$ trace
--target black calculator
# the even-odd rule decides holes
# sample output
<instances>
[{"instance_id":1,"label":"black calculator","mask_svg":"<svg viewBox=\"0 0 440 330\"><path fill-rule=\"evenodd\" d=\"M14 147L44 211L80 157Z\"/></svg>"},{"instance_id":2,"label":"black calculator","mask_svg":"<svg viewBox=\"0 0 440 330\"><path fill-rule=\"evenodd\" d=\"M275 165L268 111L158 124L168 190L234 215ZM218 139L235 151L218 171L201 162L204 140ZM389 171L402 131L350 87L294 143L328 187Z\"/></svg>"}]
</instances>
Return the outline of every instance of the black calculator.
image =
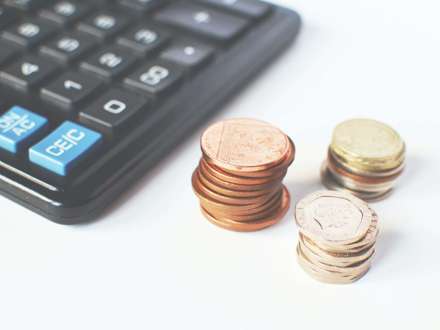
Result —
<instances>
[{"instance_id":1,"label":"black calculator","mask_svg":"<svg viewBox=\"0 0 440 330\"><path fill-rule=\"evenodd\" d=\"M163 157L187 135L223 105L295 39L301 26L299 15L293 11L256 0L205 0L183 1L161 0L5 0L0 2L0 194L57 223L74 224L96 219L104 210Z\"/></svg>"}]
</instances>

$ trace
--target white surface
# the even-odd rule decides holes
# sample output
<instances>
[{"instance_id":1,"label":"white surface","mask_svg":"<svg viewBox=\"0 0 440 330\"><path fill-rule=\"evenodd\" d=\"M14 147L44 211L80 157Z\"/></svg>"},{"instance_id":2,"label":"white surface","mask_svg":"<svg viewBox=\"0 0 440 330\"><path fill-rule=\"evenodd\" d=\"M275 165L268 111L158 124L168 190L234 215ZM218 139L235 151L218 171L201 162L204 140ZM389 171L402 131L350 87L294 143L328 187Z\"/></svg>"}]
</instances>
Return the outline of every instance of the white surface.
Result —
<instances>
[{"instance_id":1,"label":"white surface","mask_svg":"<svg viewBox=\"0 0 440 330\"><path fill-rule=\"evenodd\" d=\"M279 2L297 8L304 17L304 27L297 44L217 117L248 116L265 119L279 126L292 136L298 147L298 158L285 180L295 200L320 187L318 172L334 125L344 119L356 116L368 116L390 123L403 135L408 145L408 168L395 194L387 200L374 205L381 217L383 231L378 244L378 256L371 271L361 281L349 286L322 285L308 277L295 262L297 232L291 211L281 224L262 232L247 234L233 233L216 228L203 219L190 186L190 176L200 157L197 132L132 190L105 219L89 225L69 227L55 225L4 199L0 199L0 329L24 329L66 330L93 329L220 329L369 329L388 326L392 329L439 329L438 305L440 268L439 249L440 225L437 208L439 196L440 64L440 26L438 1L358 0L298 0L293 4L289 0Z\"/></svg>"}]
</instances>

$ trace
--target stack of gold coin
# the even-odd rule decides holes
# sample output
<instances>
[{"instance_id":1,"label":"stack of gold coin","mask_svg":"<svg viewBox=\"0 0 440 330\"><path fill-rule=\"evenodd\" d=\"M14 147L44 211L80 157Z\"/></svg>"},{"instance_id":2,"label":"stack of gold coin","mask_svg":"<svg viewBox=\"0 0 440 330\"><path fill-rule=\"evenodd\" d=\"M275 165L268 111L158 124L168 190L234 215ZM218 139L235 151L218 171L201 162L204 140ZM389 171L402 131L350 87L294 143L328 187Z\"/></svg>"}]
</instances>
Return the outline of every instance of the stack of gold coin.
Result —
<instances>
[{"instance_id":1,"label":"stack of gold coin","mask_svg":"<svg viewBox=\"0 0 440 330\"><path fill-rule=\"evenodd\" d=\"M383 199L391 193L396 182L404 169L405 163L405 144L397 132L386 124L370 119L353 119L340 124L335 128L327 159L324 163L321 170L322 181L327 188L335 190L345 190L367 201L373 201Z\"/></svg>"},{"instance_id":2,"label":"stack of gold coin","mask_svg":"<svg viewBox=\"0 0 440 330\"><path fill-rule=\"evenodd\" d=\"M297 204L296 211L296 220L300 231L297 249L298 260L303 269L312 277L323 282L337 284L351 283L362 277L370 268L372 259L375 253L375 245L378 234L378 216L367 204L358 198L348 193L333 191L319 191L308 196Z\"/></svg>"},{"instance_id":3,"label":"stack of gold coin","mask_svg":"<svg viewBox=\"0 0 440 330\"><path fill-rule=\"evenodd\" d=\"M290 206L290 196L282 182L295 156L295 147L289 137L277 128L267 123L252 119L231 119L216 123L206 129L201 138L202 158L192 177L193 188L200 201L202 213L211 222L223 228L236 231L256 231L273 225L282 219Z\"/></svg>"}]
</instances>

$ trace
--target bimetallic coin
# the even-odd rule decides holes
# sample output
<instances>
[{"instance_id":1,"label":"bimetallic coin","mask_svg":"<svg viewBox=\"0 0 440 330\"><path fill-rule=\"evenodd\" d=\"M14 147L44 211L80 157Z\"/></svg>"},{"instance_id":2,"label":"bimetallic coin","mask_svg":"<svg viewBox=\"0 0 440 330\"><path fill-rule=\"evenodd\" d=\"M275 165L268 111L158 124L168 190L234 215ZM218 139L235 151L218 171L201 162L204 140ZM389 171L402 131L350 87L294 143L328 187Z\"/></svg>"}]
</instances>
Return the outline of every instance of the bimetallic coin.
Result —
<instances>
[{"instance_id":1,"label":"bimetallic coin","mask_svg":"<svg viewBox=\"0 0 440 330\"><path fill-rule=\"evenodd\" d=\"M319 191L308 196L298 203L296 209L296 221L302 233L316 241L338 245L355 242L362 238L367 232L372 220L373 215L370 209L366 203L350 194L334 191Z\"/></svg>"},{"instance_id":2,"label":"bimetallic coin","mask_svg":"<svg viewBox=\"0 0 440 330\"><path fill-rule=\"evenodd\" d=\"M217 165L223 169L242 172L253 172L267 169L276 165L283 161L286 157L290 149L289 140L286 135L277 128L269 124L262 121L251 119L240 118L225 120L214 124L207 129L203 134L201 138L201 143L202 151L206 159Z\"/></svg>"},{"instance_id":3,"label":"bimetallic coin","mask_svg":"<svg viewBox=\"0 0 440 330\"><path fill-rule=\"evenodd\" d=\"M358 168L364 168L381 171L396 168L402 163L402 156L405 152L405 144L397 132L386 124L370 119L351 119L340 124L334 129L332 140L331 149L337 156L343 159L352 166Z\"/></svg>"},{"instance_id":4,"label":"bimetallic coin","mask_svg":"<svg viewBox=\"0 0 440 330\"><path fill-rule=\"evenodd\" d=\"M339 191L347 193L352 194L365 201L371 202L375 202L380 201L388 197L393 191L393 189L376 192L375 193L349 189L340 184L329 170L325 160L321 168L321 180L325 187L331 190Z\"/></svg>"}]
</instances>

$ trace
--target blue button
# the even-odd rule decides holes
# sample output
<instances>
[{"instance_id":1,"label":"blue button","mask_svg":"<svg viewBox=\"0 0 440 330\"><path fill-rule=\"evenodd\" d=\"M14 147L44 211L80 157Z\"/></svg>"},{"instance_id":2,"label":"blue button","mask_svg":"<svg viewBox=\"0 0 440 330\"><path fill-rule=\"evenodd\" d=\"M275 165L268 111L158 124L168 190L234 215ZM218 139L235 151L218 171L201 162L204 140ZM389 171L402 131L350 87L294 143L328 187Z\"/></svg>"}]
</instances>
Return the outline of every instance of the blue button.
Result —
<instances>
[{"instance_id":1,"label":"blue button","mask_svg":"<svg viewBox=\"0 0 440 330\"><path fill-rule=\"evenodd\" d=\"M16 106L0 117L0 148L4 149L15 154L19 152L25 142L29 142L32 137L34 137L46 127L48 123L47 119L33 113L20 107Z\"/></svg>"},{"instance_id":2,"label":"blue button","mask_svg":"<svg viewBox=\"0 0 440 330\"><path fill-rule=\"evenodd\" d=\"M29 150L29 155L30 161L50 171L62 176L66 176L69 172L77 163L94 149L102 140L102 135L84 127L69 121L66 121L48 136Z\"/></svg>"}]
</instances>

